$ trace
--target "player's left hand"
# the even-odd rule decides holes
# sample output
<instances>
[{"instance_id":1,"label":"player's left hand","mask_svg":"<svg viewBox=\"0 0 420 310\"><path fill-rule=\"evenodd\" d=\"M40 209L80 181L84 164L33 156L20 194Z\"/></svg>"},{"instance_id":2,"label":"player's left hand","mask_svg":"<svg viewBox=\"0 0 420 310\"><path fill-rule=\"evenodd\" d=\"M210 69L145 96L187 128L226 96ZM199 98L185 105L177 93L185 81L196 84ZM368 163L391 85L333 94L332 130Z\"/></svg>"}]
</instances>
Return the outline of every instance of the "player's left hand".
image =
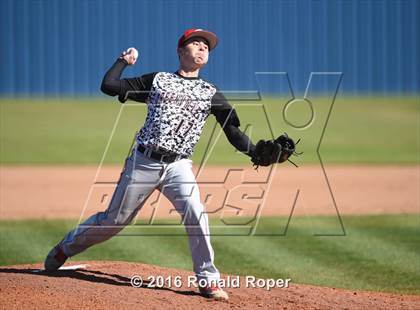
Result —
<instances>
[{"instance_id":1,"label":"player's left hand","mask_svg":"<svg viewBox=\"0 0 420 310\"><path fill-rule=\"evenodd\" d=\"M136 62L138 58L138 52L136 48L132 47L129 47L125 52L124 50L120 56L120 58L125 60L126 61L128 65L134 65Z\"/></svg>"}]
</instances>

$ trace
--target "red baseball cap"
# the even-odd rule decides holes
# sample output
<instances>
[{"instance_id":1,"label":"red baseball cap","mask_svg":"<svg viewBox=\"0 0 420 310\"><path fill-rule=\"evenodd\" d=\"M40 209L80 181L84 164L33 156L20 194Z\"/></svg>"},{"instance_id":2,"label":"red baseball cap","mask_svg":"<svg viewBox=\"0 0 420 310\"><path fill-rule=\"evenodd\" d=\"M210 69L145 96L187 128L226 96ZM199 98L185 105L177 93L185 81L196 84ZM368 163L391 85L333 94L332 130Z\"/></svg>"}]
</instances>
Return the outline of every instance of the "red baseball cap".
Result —
<instances>
[{"instance_id":1,"label":"red baseball cap","mask_svg":"<svg viewBox=\"0 0 420 310\"><path fill-rule=\"evenodd\" d=\"M201 37L208 41L209 46L209 50L213 50L216 46L218 42L218 39L216 35L212 32L202 29L198 29L192 28L194 29L189 29L185 31L181 37L179 39L178 43L178 47L182 47L185 42L190 39L194 37Z\"/></svg>"}]
</instances>

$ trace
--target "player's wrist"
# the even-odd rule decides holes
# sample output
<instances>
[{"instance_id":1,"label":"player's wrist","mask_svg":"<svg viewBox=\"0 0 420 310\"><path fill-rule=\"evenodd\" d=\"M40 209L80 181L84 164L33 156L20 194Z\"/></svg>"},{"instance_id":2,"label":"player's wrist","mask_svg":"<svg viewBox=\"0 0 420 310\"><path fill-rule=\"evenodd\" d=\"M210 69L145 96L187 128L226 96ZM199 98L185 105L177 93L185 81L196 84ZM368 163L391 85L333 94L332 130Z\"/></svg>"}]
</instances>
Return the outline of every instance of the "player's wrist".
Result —
<instances>
[{"instance_id":1,"label":"player's wrist","mask_svg":"<svg viewBox=\"0 0 420 310\"><path fill-rule=\"evenodd\" d=\"M251 159L255 157L255 144L254 146L251 142L250 144L247 151L246 150L245 154L248 155Z\"/></svg>"},{"instance_id":2,"label":"player's wrist","mask_svg":"<svg viewBox=\"0 0 420 310\"><path fill-rule=\"evenodd\" d=\"M122 57L120 57L116 60L119 62L121 62L125 64L125 65L129 65L128 64L127 60Z\"/></svg>"}]
</instances>

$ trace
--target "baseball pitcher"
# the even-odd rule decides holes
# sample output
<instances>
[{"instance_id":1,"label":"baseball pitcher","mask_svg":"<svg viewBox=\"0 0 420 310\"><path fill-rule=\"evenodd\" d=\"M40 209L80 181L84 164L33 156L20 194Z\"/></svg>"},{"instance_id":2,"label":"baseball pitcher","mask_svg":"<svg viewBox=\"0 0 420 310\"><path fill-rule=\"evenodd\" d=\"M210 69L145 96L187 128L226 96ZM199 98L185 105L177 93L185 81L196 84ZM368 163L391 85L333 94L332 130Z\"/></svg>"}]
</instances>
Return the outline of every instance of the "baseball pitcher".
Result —
<instances>
[{"instance_id":1,"label":"baseball pitcher","mask_svg":"<svg viewBox=\"0 0 420 310\"><path fill-rule=\"evenodd\" d=\"M199 76L200 69L207 64L210 51L214 49L218 42L217 36L212 32L200 29L188 29L178 40L179 69L174 72L155 72L132 78L121 78L124 69L129 65L134 65L138 57L138 52L134 47L124 51L104 76L101 89L106 95L117 96L121 103L130 100L146 103L148 108L145 123L137 135L136 144L126 161L115 191L107 209L91 216L83 223L70 232L50 251L45 261L45 269L51 271L59 269L68 258L112 237L132 221L153 191L157 189L169 199L181 216L188 235L193 264L193 269L199 282L207 284L198 286L200 292L204 297L227 300L229 295L218 285L220 274L214 263L214 253L210 240L208 218L200 199L199 189L192 171L192 161L189 159L200 137L205 122L210 114L214 115L232 145L237 149L250 157L254 164L266 166L274 163L286 161L294 151L294 141L286 136L282 136L273 141L260 140L255 146L239 128L240 123L237 113L215 86Z\"/></svg>"}]
</instances>

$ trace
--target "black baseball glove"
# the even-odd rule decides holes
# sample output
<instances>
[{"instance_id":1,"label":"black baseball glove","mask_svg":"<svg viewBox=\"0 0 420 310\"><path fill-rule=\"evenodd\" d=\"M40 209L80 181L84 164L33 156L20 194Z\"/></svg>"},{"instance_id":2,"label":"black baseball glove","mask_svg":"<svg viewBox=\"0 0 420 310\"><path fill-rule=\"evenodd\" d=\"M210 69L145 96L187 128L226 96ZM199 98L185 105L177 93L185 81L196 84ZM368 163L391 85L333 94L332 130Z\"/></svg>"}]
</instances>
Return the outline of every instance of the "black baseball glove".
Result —
<instances>
[{"instance_id":1,"label":"black baseball glove","mask_svg":"<svg viewBox=\"0 0 420 310\"><path fill-rule=\"evenodd\" d=\"M275 163L281 163L285 161L289 161L296 166L296 165L288 159L292 154L297 155L302 154L296 152L296 146L300 140L295 143L286 133L273 140L261 140L257 143L251 160L256 167L261 166L268 166Z\"/></svg>"}]
</instances>

